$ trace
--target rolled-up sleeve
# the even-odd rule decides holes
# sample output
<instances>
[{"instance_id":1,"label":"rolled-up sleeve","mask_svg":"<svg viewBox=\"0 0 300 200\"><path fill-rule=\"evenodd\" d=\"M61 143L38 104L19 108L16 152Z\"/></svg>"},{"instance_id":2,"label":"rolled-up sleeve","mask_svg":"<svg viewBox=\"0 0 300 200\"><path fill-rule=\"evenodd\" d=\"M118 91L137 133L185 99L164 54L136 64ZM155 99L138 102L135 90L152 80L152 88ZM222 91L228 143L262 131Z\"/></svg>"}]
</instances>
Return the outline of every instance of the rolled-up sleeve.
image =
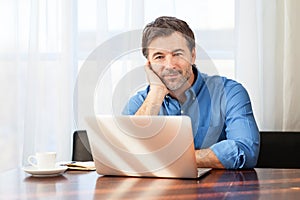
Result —
<instances>
[{"instance_id":1,"label":"rolled-up sleeve","mask_svg":"<svg viewBox=\"0 0 300 200\"><path fill-rule=\"evenodd\" d=\"M215 144L210 147L216 155L225 168L229 169L248 168L252 168L256 165L258 157L260 145L260 141L259 132L257 125L254 118L251 104L249 96L247 92L241 84L235 82L225 85L226 101L226 109L225 120L226 130L225 128L226 136L226 140L223 140Z\"/></svg>"}]
</instances>

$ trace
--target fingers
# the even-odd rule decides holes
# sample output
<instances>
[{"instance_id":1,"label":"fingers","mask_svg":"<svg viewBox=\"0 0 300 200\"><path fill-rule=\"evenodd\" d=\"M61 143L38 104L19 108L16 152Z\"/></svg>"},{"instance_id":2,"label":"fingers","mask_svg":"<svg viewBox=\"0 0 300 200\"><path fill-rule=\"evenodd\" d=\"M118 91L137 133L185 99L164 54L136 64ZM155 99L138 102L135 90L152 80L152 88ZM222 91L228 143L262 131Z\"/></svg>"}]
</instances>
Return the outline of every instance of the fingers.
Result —
<instances>
[{"instance_id":1,"label":"fingers","mask_svg":"<svg viewBox=\"0 0 300 200\"><path fill-rule=\"evenodd\" d=\"M150 63L148 61L144 66L146 73L148 74L151 69L150 68Z\"/></svg>"},{"instance_id":2,"label":"fingers","mask_svg":"<svg viewBox=\"0 0 300 200\"><path fill-rule=\"evenodd\" d=\"M148 60L147 59L146 66L149 66L150 68L150 61Z\"/></svg>"},{"instance_id":3,"label":"fingers","mask_svg":"<svg viewBox=\"0 0 300 200\"><path fill-rule=\"evenodd\" d=\"M158 76L153 70L152 68L151 70L151 66L149 61L147 61L144 67L145 69L145 71L147 75L148 80L151 86L151 84L159 85L163 85L163 84Z\"/></svg>"},{"instance_id":4,"label":"fingers","mask_svg":"<svg viewBox=\"0 0 300 200\"><path fill-rule=\"evenodd\" d=\"M158 76L153 70L149 61L147 61L144 67L147 75L148 77L148 79L152 80L154 76L155 77L160 78Z\"/></svg>"},{"instance_id":5,"label":"fingers","mask_svg":"<svg viewBox=\"0 0 300 200\"><path fill-rule=\"evenodd\" d=\"M152 68L149 60L148 59L144 66L145 67L145 71L146 70L152 70ZM146 71L146 72L147 72L148 71Z\"/></svg>"},{"instance_id":6,"label":"fingers","mask_svg":"<svg viewBox=\"0 0 300 200\"><path fill-rule=\"evenodd\" d=\"M144 66L148 81L150 85L150 87L156 87L158 86L163 89L164 93L168 94L168 90L167 88L160 78L158 74L153 70L149 61L147 61L145 65L146 66Z\"/></svg>"}]
</instances>

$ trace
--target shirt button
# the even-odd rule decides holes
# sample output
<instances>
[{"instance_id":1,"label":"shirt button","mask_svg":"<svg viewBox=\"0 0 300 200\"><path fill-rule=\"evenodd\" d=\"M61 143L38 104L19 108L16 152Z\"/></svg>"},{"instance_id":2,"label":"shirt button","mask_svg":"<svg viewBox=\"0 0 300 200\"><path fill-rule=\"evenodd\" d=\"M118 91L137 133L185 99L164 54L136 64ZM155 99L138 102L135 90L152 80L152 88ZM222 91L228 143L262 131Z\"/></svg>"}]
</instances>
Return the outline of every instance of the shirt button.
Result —
<instances>
[{"instance_id":1,"label":"shirt button","mask_svg":"<svg viewBox=\"0 0 300 200\"><path fill-rule=\"evenodd\" d=\"M195 100L195 97L193 97L192 100Z\"/></svg>"},{"instance_id":2,"label":"shirt button","mask_svg":"<svg viewBox=\"0 0 300 200\"><path fill-rule=\"evenodd\" d=\"M181 114L184 114L184 112L185 111L181 110Z\"/></svg>"}]
</instances>

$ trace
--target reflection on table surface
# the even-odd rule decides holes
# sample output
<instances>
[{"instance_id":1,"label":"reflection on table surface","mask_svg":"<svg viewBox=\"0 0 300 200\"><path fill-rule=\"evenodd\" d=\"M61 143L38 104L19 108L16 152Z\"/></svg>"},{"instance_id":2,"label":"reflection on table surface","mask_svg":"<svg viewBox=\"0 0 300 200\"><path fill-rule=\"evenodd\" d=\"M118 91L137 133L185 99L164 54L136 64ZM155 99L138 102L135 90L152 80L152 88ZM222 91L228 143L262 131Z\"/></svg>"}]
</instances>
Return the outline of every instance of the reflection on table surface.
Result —
<instances>
[{"instance_id":1,"label":"reflection on table surface","mask_svg":"<svg viewBox=\"0 0 300 200\"><path fill-rule=\"evenodd\" d=\"M202 199L298 199L300 195L300 169L263 169L241 170L212 170L210 173L199 179L174 179L152 178L117 177L101 176L94 172L68 171L61 176L45 178L32 177L19 169L12 170L0 173L0 199L103 199Z\"/></svg>"},{"instance_id":2,"label":"reflection on table surface","mask_svg":"<svg viewBox=\"0 0 300 200\"><path fill-rule=\"evenodd\" d=\"M196 199L200 197L207 198L218 198L223 197L227 194L237 192L242 192L247 187L251 187L254 189L258 188L257 176L254 170L250 172L242 171L238 172L221 170L216 170L197 180L187 179L166 179L144 178L143 179L137 178L128 178L126 179L118 177L99 177L97 180L95 190L95 197L103 197L106 199L141 199L139 198L148 199L169 198L180 199ZM246 176L243 175L247 172ZM252 182L250 184L246 182ZM257 194L253 195L257 197Z\"/></svg>"}]
</instances>

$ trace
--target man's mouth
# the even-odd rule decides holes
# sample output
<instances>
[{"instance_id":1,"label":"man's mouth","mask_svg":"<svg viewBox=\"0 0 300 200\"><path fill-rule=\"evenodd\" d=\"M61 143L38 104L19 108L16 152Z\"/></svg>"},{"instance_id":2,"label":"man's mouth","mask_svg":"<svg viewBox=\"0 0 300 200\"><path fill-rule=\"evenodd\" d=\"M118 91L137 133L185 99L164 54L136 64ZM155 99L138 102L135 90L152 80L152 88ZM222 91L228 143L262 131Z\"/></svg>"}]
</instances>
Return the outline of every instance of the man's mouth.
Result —
<instances>
[{"instance_id":1,"label":"man's mouth","mask_svg":"<svg viewBox=\"0 0 300 200\"><path fill-rule=\"evenodd\" d=\"M178 71L172 71L164 74L163 75L164 78L169 78L167 79L172 78L176 78L181 75L180 74Z\"/></svg>"},{"instance_id":2,"label":"man's mouth","mask_svg":"<svg viewBox=\"0 0 300 200\"><path fill-rule=\"evenodd\" d=\"M174 74L173 72L172 74L170 74L164 75L164 78L177 78L179 75L179 73Z\"/></svg>"}]
</instances>

